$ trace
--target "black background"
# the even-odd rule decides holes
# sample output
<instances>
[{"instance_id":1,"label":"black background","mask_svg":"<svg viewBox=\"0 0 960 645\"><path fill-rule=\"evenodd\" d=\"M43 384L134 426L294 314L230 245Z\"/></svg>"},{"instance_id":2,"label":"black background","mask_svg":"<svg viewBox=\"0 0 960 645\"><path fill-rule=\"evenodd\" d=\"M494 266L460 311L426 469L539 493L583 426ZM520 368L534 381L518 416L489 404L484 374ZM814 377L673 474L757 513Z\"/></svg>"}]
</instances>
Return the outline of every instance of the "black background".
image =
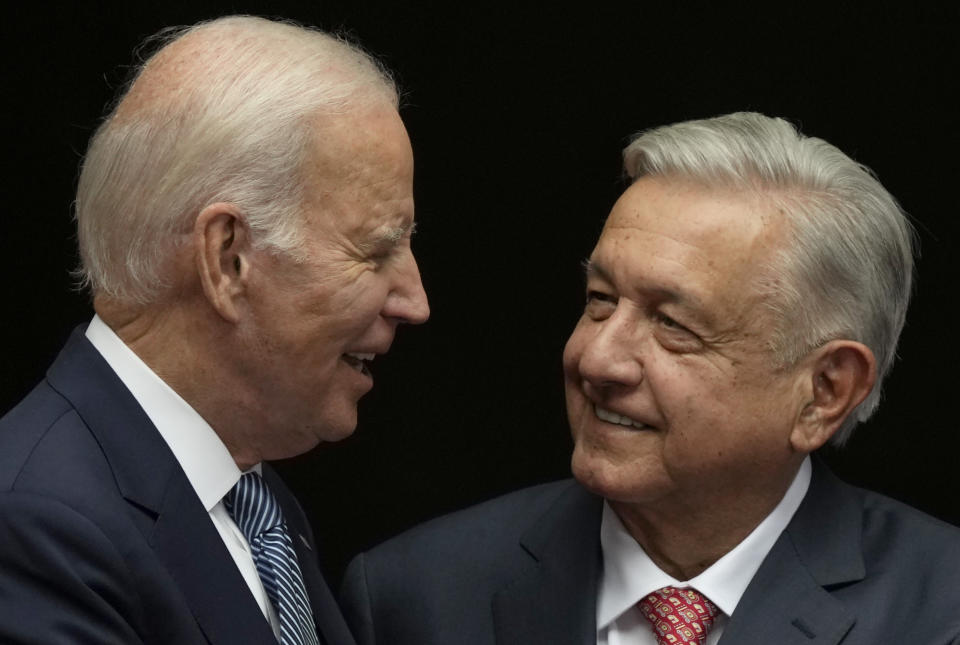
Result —
<instances>
[{"instance_id":1,"label":"black background","mask_svg":"<svg viewBox=\"0 0 960 645\"><path fill-rule=\"evenodd\" d=\"M959 355L954 310L957 275L957 135L958 13L952 4L879 10L839 4L827 12L803 6L706 9L649 4L579 3L572 8L358 0L351 2L245 2L37 4L15 8L4 19L3 209L0 232L3 311L0 409L10 408L41 376L72 328L92 315L87 297L72 290L68 272L76 262L71 211L77 164L106 104L125 79L137 43L162 27L237 12L287 17L329 29L347 29L394 70L408 95L403 114L414 144L419 232L414 243L433 311L427 326L402 329L392 352L375 363L376 388L361 402L359 429L352 438L278 465L312 517L334 584L349 556L425 518L528 484L567 476L570 445L564 419L560 354L581 307L581 260L589 254L606 213L621 191L620 152L630 134L653 125L747 109L790 118L809 134L825 138L872 168L915 220L922 242L918 287L885 401L844 451L826 457L847 480L883 491L954 523L960 523L956 466L960 442L953 408Z\"/></svg>"}]
</instances>

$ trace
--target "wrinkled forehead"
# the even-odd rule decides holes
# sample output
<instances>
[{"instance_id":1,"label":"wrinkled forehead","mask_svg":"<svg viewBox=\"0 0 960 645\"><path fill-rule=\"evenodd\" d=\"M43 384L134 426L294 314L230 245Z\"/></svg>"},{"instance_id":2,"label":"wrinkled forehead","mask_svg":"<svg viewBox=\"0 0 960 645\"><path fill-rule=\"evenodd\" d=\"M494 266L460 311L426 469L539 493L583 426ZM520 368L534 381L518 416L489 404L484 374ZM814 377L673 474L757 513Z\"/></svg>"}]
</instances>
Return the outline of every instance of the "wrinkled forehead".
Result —
<instances>
[{"instance_id":1,"label":"wrinkled forehead","mask_svg":"<svg viewBox=\"0 0 960 645\"><path fill-rule=\"evenodd\" d=\"M690 254L702 256L711 263L722 263L726 261L761 262L788 241L789 226L786 218L773 197L761 192L707 187L689 182L659 177L644 177L634 182L617 201L605 223L600 241L615 239L621 244L630 242L671 249L679 255Z\"/></svg>"},{"instance_id":2,"label":"wrinkled forehead","mask_svg":"<svg viewBox=\"0 0 960 645\"><path fill-rule=\"evenodd\" d=\"M413 190L413 155L409 139L399 115L392 106L385 104L348 115L334 123L317 123L304 165L304 211L309 221L332 219L332 224L356 240L373 235L392 239L396 242L412 230L414 215Z\"/></svg>"},{"instance_id":3,"label":"wrinkled forehead","mask_svg":"<svg viewBox=\"0 0 960 645\"><path fill-rule=\"evenodd\" d=\"M614 207L588 263L587 279L598 276L619 294L643 306L672 303L674 315L687 322L697 320L704 337L749 335L764 336L772 324L766 304L770 294L769 286L783 245L782 227L777 217L769 212L770 204L754 197L641 179L628 189Z\"/></svg>"},{"instance_id":4,"label":"wrinkled forehead","mask_svg":"<svg viewBox=\"0 0 960 645\"><path fill-rule=\"evenodd\" d=\"M745 314L767 290L766 285L779 261L779 252L785 245L784 219L776 213L770 200L729 192L707 190L701 187L644 178L634 183L615 204L590 259L590 264L603 271L625 293L672 293L677 299L710 304L702 307L720 314Z\"/></svg>"}]
</instances>

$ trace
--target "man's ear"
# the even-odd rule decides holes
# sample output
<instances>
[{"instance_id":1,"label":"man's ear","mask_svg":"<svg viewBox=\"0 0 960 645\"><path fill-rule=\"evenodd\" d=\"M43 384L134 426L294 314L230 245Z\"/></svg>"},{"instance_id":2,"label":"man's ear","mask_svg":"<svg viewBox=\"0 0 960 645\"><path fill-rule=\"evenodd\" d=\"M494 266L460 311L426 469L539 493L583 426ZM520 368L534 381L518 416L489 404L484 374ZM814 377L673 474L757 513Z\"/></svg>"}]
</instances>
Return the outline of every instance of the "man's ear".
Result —
<instances>
[{"instance_id":1,"label":"man's ear","mask_svg":"<svg viewBox=\"0 0 960 645\"><path fill-rule=\"evenodd\" d=\"M827 442L857 405L863 401L871 391L876 379L876 360L871 350L861 343L847 340L833 340L815 351L812 357L811 369L807 370L811 383L810 399L804 407L790 437L792 447L799 452L809 453L817 449Z\"/></svg>"},{"instance_id":2,"label":"man's ear","mask_svg":"<svg viewBox=\"0 0 960 645\"><path fill-rule=\"evenodd\" d=\"M205 295L215 311L227 321L237 322L239 318L238 300L246 292L251 250L249 231L240 210L233 204L219 202L207 206L200 213L195 222L193 239L197 272Z\"/></svg>"}]
</instances>

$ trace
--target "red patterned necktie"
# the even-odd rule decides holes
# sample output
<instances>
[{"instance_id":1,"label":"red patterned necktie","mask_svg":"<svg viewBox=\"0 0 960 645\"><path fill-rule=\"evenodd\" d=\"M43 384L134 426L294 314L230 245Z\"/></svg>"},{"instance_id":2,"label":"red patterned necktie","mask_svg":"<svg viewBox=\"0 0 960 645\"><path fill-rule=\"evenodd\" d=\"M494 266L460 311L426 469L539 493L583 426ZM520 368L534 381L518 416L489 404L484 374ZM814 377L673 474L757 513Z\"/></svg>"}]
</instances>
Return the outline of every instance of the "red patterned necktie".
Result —
<instances>
[{"instance_id":1,"label":"red patterned necktie","mask_svg":"<svg viewBox=\"0 0 960 645\"><path fill-rule=\"evenodd\" d=\"M659 645L676 645L688 643L702 645L705 641L709 630L719 612L718 608L705 597L691 588L678 589L674 587L666 587L651 593L638 603L643 615L650 621Z\"/></svg>"}]
</instances>

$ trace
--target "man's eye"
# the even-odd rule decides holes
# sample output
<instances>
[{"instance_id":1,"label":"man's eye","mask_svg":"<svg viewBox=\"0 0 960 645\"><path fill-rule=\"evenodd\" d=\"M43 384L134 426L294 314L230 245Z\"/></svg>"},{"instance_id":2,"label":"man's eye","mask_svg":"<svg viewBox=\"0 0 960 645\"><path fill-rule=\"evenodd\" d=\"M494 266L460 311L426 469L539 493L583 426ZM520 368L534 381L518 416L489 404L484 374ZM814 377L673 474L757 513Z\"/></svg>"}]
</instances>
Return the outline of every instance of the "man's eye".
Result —
<instances>
[{"instance_id":1,"label":"man's eye","mask_svg":"<svg viewBox=\"0 0 960 645\"><path fill-rule=\"evenodd\" d=\"M699 351L703 347L701 339L693 332L670 317L660 313L656 313L654 319L659 331L656 335L663 347L674 352L686 353Z\"/></svg>"},{"instance_id":2,"label":"man's eye","mask_svg":"<svg viewBox=\"0 0 960 645\"><path fill-rule=\"evenodd\" d=\"M584 311L587 316L595 320L599 320L607 318L617 306L617 298L611 294L595 290L588 290L586 293L586 299Z\"/></svg>"},{"instance_id":3,"label":"man's eye","mask_svg":"<svg viewBox=\"0 0 960 645\"><path fill-rule=\"evenodd\" d=\"M594 302L614 302L615 298L609 294L602 292L594 290L588 290L586 296L586 300L587 304Z\"/></svg>"},{"instance_id":4,"label":"man's eye","mask_svg":"<svg viewBox=\"0 0 960 645\"><path fill-rule=\"evenodd\" d=\"M682 331L687 331L684 327L668 316L662 314L658 314L657 318L662 326L666 328L671 329Z\"/></svg>"},{"instance_id":5,"label":"man's eye","mask_svg":"<svg viewBox=\"0 0 960 645\"><path fill-rule=\"evenodd\" d=\"M696 335L686 327L669 316L662 313L657 313L655 316L655 321L659 326L672 334L676 335L681 334L692 337Z\"/></svg>"},{"instance_id":6,"label":"man's eye","mask_svg":"<svg viewBox=\"0 0 960 645\"><path fill-rule=\"evenodd\" d=\"M383 265L390 261L394 256L396 252L396 247L393 245L382 245L370 251L367 256L368 260L378 265Z\"/></svg>"}]
</instances>

